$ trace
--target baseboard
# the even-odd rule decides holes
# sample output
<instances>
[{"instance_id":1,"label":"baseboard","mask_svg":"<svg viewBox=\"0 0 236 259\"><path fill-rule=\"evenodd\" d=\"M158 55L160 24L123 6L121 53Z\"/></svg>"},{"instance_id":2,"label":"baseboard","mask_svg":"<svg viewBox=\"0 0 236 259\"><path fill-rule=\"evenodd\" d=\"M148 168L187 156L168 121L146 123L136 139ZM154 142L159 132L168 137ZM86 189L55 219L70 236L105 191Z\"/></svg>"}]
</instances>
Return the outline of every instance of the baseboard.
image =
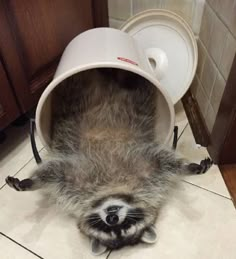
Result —
<instances>
[{"instance_id":1,"label":"baseboard","mask_svg":"<svg viewBox=\"0 0 236 259\"><path fill-rule=\"evenodd\" d=\"M201 114L200 109L196 100L189 90L182 99L182 101L185 111L187 117L195 139L196 143L206 147L208 146L210 138L210 135L204 120Z\"/></svg>"}]
</instances>

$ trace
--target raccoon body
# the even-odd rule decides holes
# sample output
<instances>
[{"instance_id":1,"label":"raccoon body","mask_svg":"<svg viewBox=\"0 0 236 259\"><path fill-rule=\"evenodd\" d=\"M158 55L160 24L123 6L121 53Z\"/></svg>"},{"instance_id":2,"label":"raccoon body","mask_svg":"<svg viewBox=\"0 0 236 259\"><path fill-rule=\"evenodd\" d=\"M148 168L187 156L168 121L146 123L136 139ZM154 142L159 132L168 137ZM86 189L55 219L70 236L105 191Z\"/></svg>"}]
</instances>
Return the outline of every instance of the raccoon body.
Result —
<instances>
[{"instance_id":1,"label":"raccoon body","mask_svg":"<svg viewBox=\"0 0 236 259\"><path fill-rule=\"evenodd\" d=\"M142 241L150 243L157 239L153 228L161 208L173 190L183 174L191 172L198 173L205 171L209 167L210 161L203 165L192 164L188 165L184 160L176 158L175 154L158 143L158 133L155 128L157 117L157 102L158 98L154 86L150 85L147 81L128 72L124 73L114 69L96 69L81 73L67 80L58 87L53 98L57 110L53 111L52 146L51 157L34 171L31 178L20 181L16 178L8 177L7 182L10 186L18 190L29 190L42 189L49 194L52 200L67 212L76 218L80 231L91 238L94 242L94 252L97 247L115 249L128 245L132 245Z\"/></svg>"}]
</instances>

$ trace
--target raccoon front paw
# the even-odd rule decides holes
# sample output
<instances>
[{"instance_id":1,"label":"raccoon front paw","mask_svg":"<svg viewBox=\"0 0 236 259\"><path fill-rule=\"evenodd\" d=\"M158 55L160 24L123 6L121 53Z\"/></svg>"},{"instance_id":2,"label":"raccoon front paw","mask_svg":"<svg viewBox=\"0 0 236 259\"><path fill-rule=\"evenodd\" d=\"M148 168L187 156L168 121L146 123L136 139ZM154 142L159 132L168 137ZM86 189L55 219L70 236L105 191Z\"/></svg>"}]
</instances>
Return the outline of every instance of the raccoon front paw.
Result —
<instances>
[{"instance_id":1,"label":"raccoon front paw","mask_svg":"<svg viewBox=\"0 0 236 259\"><path fill-rule=\"evenodd\" d=\"M18 191L24 191L31 188L33 183L34 182L30 179L26 179L21 181L17 178L9 176L5 179L5 180L8 185L12 188Z\"/></svg>"},{"instance_id":2,"label":"raccoon front paw","mask_svg":"<svg viewBox=\"0 0 236 259\"><path fill-rule=\"evenodd\" d=\"M200 162L200 167L201 165L202 169L198 174L203 174L207 172L210 168L212 166L213 162L210 158L207 158L205 159Z\"/></svg>"},{"instance_id":3,"label":"raccoon front paw","mask_svg":"<svg viewBox=\"0 0 236 259\"><path fill-rule=\"evenodd\" d=\"M5 180L8 185L12 188L18 191L22 191L21 190L19 186L20 180L17 178L13 178L15 177L8 176Z\"/></svg>"}]
</instances>

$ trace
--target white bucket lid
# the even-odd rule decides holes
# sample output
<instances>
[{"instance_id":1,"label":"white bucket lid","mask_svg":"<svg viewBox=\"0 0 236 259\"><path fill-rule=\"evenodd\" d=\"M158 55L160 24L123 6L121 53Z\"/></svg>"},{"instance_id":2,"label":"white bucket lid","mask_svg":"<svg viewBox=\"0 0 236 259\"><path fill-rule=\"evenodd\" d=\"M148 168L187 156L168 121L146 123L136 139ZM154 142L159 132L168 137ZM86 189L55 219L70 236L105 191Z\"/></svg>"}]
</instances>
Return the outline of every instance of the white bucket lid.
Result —
<instances>
[{"instance_id":1,"label":"white bucket lid","mask_svg":"<svg viewBox=\"0 0 236 259\"><path fill-rule=\"evenodd\" d=\"M189 26L181 17L170 11L157 9L145 11L130 18L121 28L121 30L128 33L135 38L148 55L152 53L156 53L157 59L155 60L150 60L156 68L156 76L162 86L169 94L174 104L176 104L183 96L189 88L194 77L196 70L198 58L198 54L197 45L194 34Z\"/></svg>"}]
</instances>

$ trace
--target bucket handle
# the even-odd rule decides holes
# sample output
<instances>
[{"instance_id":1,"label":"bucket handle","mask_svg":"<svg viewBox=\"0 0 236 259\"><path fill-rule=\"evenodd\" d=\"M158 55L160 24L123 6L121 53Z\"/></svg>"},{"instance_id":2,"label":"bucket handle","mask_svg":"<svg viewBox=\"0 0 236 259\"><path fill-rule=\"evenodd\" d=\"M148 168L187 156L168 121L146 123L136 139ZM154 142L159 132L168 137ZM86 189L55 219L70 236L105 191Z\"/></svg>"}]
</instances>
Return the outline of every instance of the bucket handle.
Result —
<instances>
[{"instance_id":1,"label":"bucket handle","mask_svg":"<svg viewBox=\"0 0 236 259\"><path fill-rule=\"evenodd\" d=\"M30 134L31 146L34 157L37 164L39 164L43 161L42 160L40 156L36 145L35 136L35 119L32 119L31 117L30 122Z\"/></svg>"}]
</instances>

